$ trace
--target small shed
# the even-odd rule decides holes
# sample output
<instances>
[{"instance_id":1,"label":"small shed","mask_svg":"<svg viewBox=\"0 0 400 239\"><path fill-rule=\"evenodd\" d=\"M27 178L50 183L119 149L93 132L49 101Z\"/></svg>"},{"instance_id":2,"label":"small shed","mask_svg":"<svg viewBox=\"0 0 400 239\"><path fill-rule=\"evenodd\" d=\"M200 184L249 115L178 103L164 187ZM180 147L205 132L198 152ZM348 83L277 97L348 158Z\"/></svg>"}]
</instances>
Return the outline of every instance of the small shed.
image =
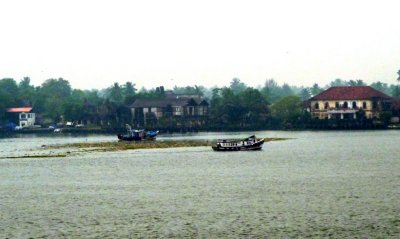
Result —
<instances>
[{"instance_id":1,"label":"small shed","mask_svg":"<svg viewBox=\"0 0 400 239\"><path fill-rule=\"evenodd\" d=\"M23 128L24 127L32 127L35 125L35 121L36 117L35 113L32 113L32 107L23 107L21 108L8 108L7 111L9 113L19 113L19 126Z\"/></svg>"}]
</instances>

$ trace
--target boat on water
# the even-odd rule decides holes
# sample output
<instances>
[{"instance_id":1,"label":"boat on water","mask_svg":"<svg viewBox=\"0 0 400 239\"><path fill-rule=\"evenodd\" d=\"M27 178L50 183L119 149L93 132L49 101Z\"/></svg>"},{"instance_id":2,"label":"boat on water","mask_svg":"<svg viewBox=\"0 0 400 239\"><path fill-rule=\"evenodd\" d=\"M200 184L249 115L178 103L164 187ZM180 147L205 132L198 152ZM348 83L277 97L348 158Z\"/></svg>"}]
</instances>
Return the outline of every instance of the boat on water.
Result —
<instances>
[{"instance_id":1,"label":"boat on water","mask_svg":"<svg viewBox=\"0 0 400 239\"><path fill-rule=\"evenodd\" d=\"M56 128L52 131L55 133L60 133L63 131L59 128Z\"/></svg>"},{"instance_id":2,"label":"boat on water","mask_svg":"<svg viewBox=\"0 0 400 239\"><path fill-rule=\"evenodd\" d=\"M117 136L119 140L128 141L132 141L151 140L155 140L159 132L160 131L146 131L142 129L138 130L139 129L132 129L128 124L127 126L127 130L126 134L118 134Z\"/></svg>"},{"instance_id":3,"label":"boat on water","mask_svg":"<svg viewBox=\"0 0 400 239\"><path fill-rule=\"evenodd\" d=\"M214 151L242 151L257 150L261 150L264 142L264 139L259 139L254 136L256 135L254 135L242 140L225 140L227 139L218 140L215 145L211 146Z\"/></svg>"}]
</instances>

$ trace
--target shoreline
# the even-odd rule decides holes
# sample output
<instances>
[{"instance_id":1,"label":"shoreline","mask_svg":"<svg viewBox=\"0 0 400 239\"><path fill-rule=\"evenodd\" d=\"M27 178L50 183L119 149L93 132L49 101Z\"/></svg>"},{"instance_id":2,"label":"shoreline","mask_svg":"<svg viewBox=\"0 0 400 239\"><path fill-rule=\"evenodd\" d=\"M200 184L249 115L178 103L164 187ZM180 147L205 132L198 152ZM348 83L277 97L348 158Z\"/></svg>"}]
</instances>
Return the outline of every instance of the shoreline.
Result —
<instances>
[{"instance_id":1,"label":"shoreline","mask_svg":"<svg viewBox=\"0 0 400 239\"><path fill-rule=\"evenodd\" d=\"M248 129L243 128L239 129L225 129L215 128L203 129L195 128L173 129L157 129L163 134L173 134L178 133L182 134L189 133L195 133L218 132L237 132L260 131L352 131L369 130L373 131L378 130L400 130L400 125L391 125L387 127L370 127L350 128L340 127L334 128L314 127L306 128L302 127L296 128L282 128ZM126 132L126 128L111 128L107 129L96 127L92 128L62 128L60 133L53 132L53 129L43 128L33 128L10 131L0 127L0 137L16 135L27 135L31 134L46 135L55 135L72 134L76 135L95 134L105 134L114 135Z\"/></svg>"}]
</instances>

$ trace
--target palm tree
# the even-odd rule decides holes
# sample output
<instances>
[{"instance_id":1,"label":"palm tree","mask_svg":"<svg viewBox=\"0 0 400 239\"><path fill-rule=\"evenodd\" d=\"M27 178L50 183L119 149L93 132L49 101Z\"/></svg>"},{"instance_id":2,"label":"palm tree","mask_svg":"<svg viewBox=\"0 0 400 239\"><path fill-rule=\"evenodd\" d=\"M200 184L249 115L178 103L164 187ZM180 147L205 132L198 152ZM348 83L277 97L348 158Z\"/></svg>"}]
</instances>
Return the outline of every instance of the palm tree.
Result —
<instances>
[{"instance_id":1,"label":"palm tree","mask_svg":"<svg viewBox=\"0 0 400 239\"><path fill-rule=\"evenodd\" d=\"M122 90L119 84L115 82L113 86L109 88L109 95L110 101L119 103L122 102L123 99Z\"/></svg>"},{"instance_id":2,"label":"palm tree","mask_svg":"<svg viewBox=\"0 0 400 239\"><path fill-rule=\"evenodd\" d=\"M400 69L397 73L399 76L397 79L397 81L399 81L400 83Z\"/></svg>"}]
</instances>

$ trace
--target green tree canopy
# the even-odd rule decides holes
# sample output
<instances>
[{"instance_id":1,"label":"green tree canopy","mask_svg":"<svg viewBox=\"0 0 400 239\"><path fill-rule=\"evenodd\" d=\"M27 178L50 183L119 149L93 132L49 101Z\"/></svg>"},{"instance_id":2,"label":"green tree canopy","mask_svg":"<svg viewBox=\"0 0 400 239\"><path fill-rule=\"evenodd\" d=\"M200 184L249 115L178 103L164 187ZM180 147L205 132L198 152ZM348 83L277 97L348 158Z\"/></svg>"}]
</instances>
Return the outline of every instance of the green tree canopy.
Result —
<instances>
[{"instance_id":1,"label":"green tree canopy","mask_svg":"<svg viewBox=\"0 0 400 239\"><path fill-rule=\"evenodd\" d=\"M347 84L347 82L339 78L336 79L331 82L330 82L329 86L331 87L340 86L346 86Z\"/></svg>"},{"instance_id":2,"label":"green tree canopy","mask_svg":"<svg viewBox=\"0 0 400 239\"><path fill-rule=\"evenodd\" d=\"M108 91L109 95L109 97L108 97L111 102L120 103L123 101L123 94L122 89L118 83L116 82L115 82L112 87L110 87Z\"/></svg>"},{"instance_id":3,"label":"green tree canopy","mask_svg":"<svg viewBox=\"0 0 400 239\"><path fill-rule=\"evenodd\" d=\"M261 93L266 97L269 102L274 102L280 98L280 88L278 84L275 80L271 78L266 80L264 86L261 90Z\"/></svg>"},{"instance_id":4,"label":"green tree canopy","mask_svg":"<svg viewBox=\"0 0 400 239\"><path fill-rule=\"evenodd\" d=\"M375 89L384 93L390 95L392 94L391 89L387 83L384 83L380 81L376 81L378 82L373 82L370 86Z\"/></svg>"},{"instance_id":5,"label":"green tree canopy","mask_svg":"<svg viewBox=\"0 0 400 239\"><path fill-rule=\"evenodd\" d=\"M292 95L294 95L294 94L290 86L286 83L285 82L282 86L281 90L280 97L281 98Z\"/></svg>"},{"instance_id":6,"label":"green tree canopy","mask_svg":"<svg viewBox=\"0 0 400 239\"><path fill-rule=\"evenodd\" d=\"M199 85L191 86L179 87L175 85L173 89L173 92L177 94L197 95L203 96L206 90L207 89L203 86L197 86Z\"/></svg>"},{"instance_id":7,"label":"green tree canopy","mask_svg":"<svg viewBox=\"0 0 400 239\"><path fill-rule=\"evenodd\" d=\"M397 81L399 81L400 83L400 70L397 72L398 76Z\"/></svg>"},{"instance_id":8,"label":"green tree canopy","mask_svg":"<svg viewBox=\"0 0 400 239\"><path fill-rule=\"evenodd\" d=\"M238 94L246 90L247 87L245 83L241 82L239 78L233 78L231 82L230 83L230 88L234 94Z\"/></svg>"},{"instance_id":9,"label":"green tree canopy","mask_svg":"<svg viewBox=\"0 0 400 239\"><path fill-rule=\"evenodd\" d=\"M64 112L63 106L66 101L70 99L71 94L72 90L69 82L61 77L57 79L49 79L44 82L39 89L38 98L35 104L38 110L44 112L45 117L49 119L54 122L60 122Z\"/></svg>"},{"instance_id":10,"label":"green tree canopy","mask_svg":"<svg viewBox=\"0 0 400 239\"><path fill-rule=\"evenodd\" d=\"M316 83L312 86L311 91L312 96L313 96L317 95L323 91L323 89Z\"/></svg>"},{"instance_id":11,"label":"green tree canopy","mask_svg":"<svg viewBox=\"0 0 400 239\"><path fill-rule=\"evenodd\" d=\"M272 117L273 117L277 120L284 126L290 124L295 124L301 116L302 114L302 102L299 96L288 96L278 101L271 106L271 111Z\"/></svg>"},{"instance_id":12,"label":"green tree canopy","mask_svg":"<svg viewBox=\"0 0 400 239\"><path fill-rule=\"evenodd\" d=\"M24 77L19 83L18 87L19 89L19 99L21 102L23 106L33 106L33 104L36 94L35 87L30 83L31 81L29 77Z\"/></svg>"},{"instance_id":13,"label":"green tree canopy","mask_svg":"<svg viewBox=\"0 0 400 239\"><path fill-rule=\"evenodd\" d=\"M15 80L11 78L5 78L0 80L0 100L6 108L12 107L16 107L18 103L18 99L19 91L17 84Z\"/></svg>"},{"instance_id":14,"label":"green tree canopy","mask_svg":"<svg viewBox=\"0 0 400 239\"><path fill-rule=\"evenodd\" d=\"M366 85L363 80L357 79L359 80L349 80L347 83L348 86L364 86Z\"/></svg>"},{"instance_id":15,"label":"green tree canopy","mask_svg":"<svg viewBox=\"0 0 400 239\"><path fill-rule=\"evenodd\" d=\"M19 106L18 103L18 88L17 84L14 79L10 78L5 78L0 80L0 120L5 119L5 116L6 108L16 107Z\"/></svg>"},{"instance_id":16,"label":"green tree canopy","mask_svg":"<svg viewBox=\"0 0 400 239\"><path fill-rule=\"evenodd\" d=\"M126 99L126 97L130 97L134 96L137 90L135 87L135 84L131 82L126 82L124 86L123 87L123 94Z\"/></svg>"},{"instance_id":17,"label":"green tree canopy","mask_svg":"<svg viewBox=\"0 0 400 239\"><path fill-rule=\"evenodd\" d=\"M41 86L41 93L47 96L54 97L60 97L62 98L69 97L71 94L72 89L71 88L70 83L66 80L62 78L57 78L59 79L49 79L44 82Z\"/></svg>"},{"instance_id":18,"label":"green tree canopy","mask_svg":"<svg viewBox=\"0 0 400 239\"><path fill-rule=\"evenodd\" d=\"M400 86L398 85L394 86L396 85L393 85L392 90L392 96L399 99L400 97Z\"/></svg>"},{"instance_id":19,"label":"green tree canopy","mask_svg":"<svg viewBox=\"0 0 400 239\"><path fill-rule=\"evenodd\" d=\"M311 99L311 93L309 89L308 88L304 88L300 91L299 96L301 99L302 100L304 101L309 99L310 97Z\"/></svg>"}]
</instances>

